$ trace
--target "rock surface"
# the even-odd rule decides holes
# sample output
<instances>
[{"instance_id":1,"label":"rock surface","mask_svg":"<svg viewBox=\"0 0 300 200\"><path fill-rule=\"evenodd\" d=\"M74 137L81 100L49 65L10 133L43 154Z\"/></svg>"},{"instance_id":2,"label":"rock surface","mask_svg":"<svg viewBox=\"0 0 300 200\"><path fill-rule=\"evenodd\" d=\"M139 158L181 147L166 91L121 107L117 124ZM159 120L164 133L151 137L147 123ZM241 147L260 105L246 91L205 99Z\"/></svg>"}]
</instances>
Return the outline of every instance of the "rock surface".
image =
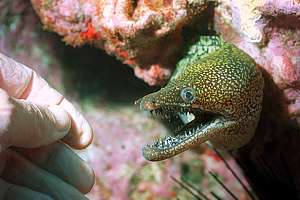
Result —
<instances>
[{"instance_id":1,"label":"rock surface","mask_svg":"<svg viewBox=\"0 0 300 200\"><path fill-rule=\"evenodd\" d=\"M61 35L66 43L73 46L81 46L88 43L104 49L108 53L114 55L128 65L133 67L136 75L144 80L151 85L164 83L170 77L172 67L176 61L175 59L178 55L183 44L182 43L181 31L182 27L188 24L203 12L207 5L204 1L173 0L169 1L158 0L152 1L139 1L124 0L120 1L112 0L90 0L86 1L74 0L57 0L53 1L41 0L32 0L32 3L46 29L53 31Z\"/></svg>"}]
</instances>

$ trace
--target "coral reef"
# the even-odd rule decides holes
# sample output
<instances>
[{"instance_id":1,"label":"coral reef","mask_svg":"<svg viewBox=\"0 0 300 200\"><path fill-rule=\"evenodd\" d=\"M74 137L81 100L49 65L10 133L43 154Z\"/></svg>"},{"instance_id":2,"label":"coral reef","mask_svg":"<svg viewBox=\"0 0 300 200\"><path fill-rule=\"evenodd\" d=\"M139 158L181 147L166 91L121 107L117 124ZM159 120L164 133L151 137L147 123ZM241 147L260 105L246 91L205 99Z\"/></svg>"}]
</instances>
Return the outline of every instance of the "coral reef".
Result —
<instances>
[{"instance_id":1,"label":"coral reef","mask_svg":"<svg viewBox=\"0 0 300 200\"><path fill-rule=\"evenodd\" d=\"M96 178L96 183L93 189L87 196L91 199L174 199L191 199L192 195L175 183L170 177L183 178L198 188L202 188L204 194L213 191L221 197L228 198L228 194L209 176L208 171L213 171L219 175L235 194L245 200L245 192L225 168L223 163L209 150L201 150L203 155L199 155L199 150L181 156L161 163L149 163L142 157L140 149L142 145L168 130L160 123L141 114L132 104L133 100L149 91L154 91L134 77L130 70L102 52L88 47L74 49L61 43L59 37L42 30L42 27L30 4L27 0L12 1L6 0L0 2L0 51L33 68L46 79L52 86L65 93L74 104L80 104L83 108L83 112L95 129L95 140L88 149L77 152L94 167ZM232 159L228 158L235 171L240 171ZM94 31L90 29L87 35L93 35ZM124 100L129 101L131 105L124 105ZM134 92L135 97L130 96Z\"/></svg>"},{"instance_id":2,"label":"coral reef","mask_svg":"<svg viewBox=\"0 0 300 200\"><path fill-rule=\"evenodd\" d=\"M106 50L107 53L114 55L125 63L133 67L136 75L144 80L151 85L164 83L170 77L172 67L175 63L182 44L181 30L183 26L192 22L195 18L201 14L208 4L207 1L198 1L178 0L165 1L161 0L149 1L139 1L124 0L120 1L100 0L102 1L94 0L83 1L77 0L58 0L52 1L42 0L32 0L32 4L40 17L46 29L56 32L61 35L66 43L73 46L81 46L84 44L92 44Z\"/></svg>"},{"instance_id":3,"label":"coral reef","mask_svg":"<svg viewBox=\"0 0 300 200\"><path fill-rule=\"evenodd\" d=\"M256 192L260 192L265 199L275 199L280 197L279 193L292 194L284 187L288 181L289 190L296 183L289 183L286 174L292 174L292 181L298 183L300 179L298 167L300 162L296 153L299 145L300 107L300 2L296 0L231 0L219 0L214 10L213 25L217 33L223 36L225 40L232 42L253 57L263 70L267 80L262 117L253 142L244 148L234 153ZM180 0L131 1L79 0L32 0L32 4L39 16L45 29L58 33L67 44L74 46L90 44L104 50L134 68L135 74L151 85L161 84L169 78L176 62L180 59L180 55L191 56L201 48L196 46L199 35L197 31L189 31L202 26L202 14L207 11L207 1ZM219 173L227 185L235 183L221 161L208 150L202 151L190 152L162 163L147 163L142 158L140 152L140 144L166 130L161 125L136 113L133 107L119 108L100 98L103 105L91 106L91 111L84 111L95 128L96 140L89 149L80 153L95 169L98 181L89 196L92 199L158 199L173 198L190 199L190 195L168 179L169 175L185 178L196 186L216 191L225 199L229 195L219 188L206 176L209 169ZM85 85L90 82L94 84L113 85L99 79L94 82L89 79L81 80L81 74L70 80L65 80L67 76L62 69L66 60L74 60L74 64L84 57L92 62L99 62L87 55L80 57L81 53L61 56L61 50L67 48L62 46L58 48L52 44L58 43L58 38L41 30L41 25L28 1L24 0L15 1L3 0L0 4L0 50L29 66L32 66L53 85L61 91L65 90L70 97L83 105L88 104L75 98L85 95L75 90L78 84ZM239 186L229 185L241 199L247 199ZM111 65L104 62L97 63L104 72L109 71ZM70 81L74 86L66 90L64 83ZM112 76L116 76L120 72L112 68ZM79 66L84 70L94 73L91 68ZM275 172L277 178L264 177ZM104 53L99 50L99 60L103 59ZM105 90L96 90L98 94L109 93ZM271 184L281 182L280 188ZM287 164L283 166L282 154ZM116 183L118 190L110 186ZM125 81L119 82L124 85L129 83ZM189 50L187 54L183 54L185 50ZM186 57L181 63L190 58Z\"/></svg>"},{"instance_id":4,"label":"coral reef","mask_svg":"<svg viewBox=\"0 0 300 200\"><path fill-rule=\"evenodd\" d=\"M145 137L140 133L145 131L149 132L151 138L156 132L165 132L166 130L156 122L149 122L146 117L133 115L131 109L122 108L118 111L112 111L108 114L103 107L98 112L89 114L90 121L96 132L97 137L91 147L83 156L88 158L96 173L96 183L90 195L90 199L140 199L154 196L158 199L166 198L171 199L174 195L173 184L169 177L171 173L178 177L179 170L171 167L172 163L171 161L161 164L155 163L148 166L142 157L140 151L137 151L145 141ZM103 134L105 132L108 134Z\"/></svg>"},{"instance_id":5,"label":"coral reef","mask_svg":"<svg viewBox=\"0 0 300 200\"><path fill-rule=\"evenodd\" d=\"M240 1L236 0L231 2L223 1L221 5L216 9L216 28L225 39L234 43L254 58L259 65L269 74L277 86L284 94L285 101L282 101L282 105L288 110L287 114L291 119L295 119L299 125L300 117L300 92L300 38L300 3L292 0L288 1L278 1L274 0L262 1Z\"/></svg>"}]
</instances>

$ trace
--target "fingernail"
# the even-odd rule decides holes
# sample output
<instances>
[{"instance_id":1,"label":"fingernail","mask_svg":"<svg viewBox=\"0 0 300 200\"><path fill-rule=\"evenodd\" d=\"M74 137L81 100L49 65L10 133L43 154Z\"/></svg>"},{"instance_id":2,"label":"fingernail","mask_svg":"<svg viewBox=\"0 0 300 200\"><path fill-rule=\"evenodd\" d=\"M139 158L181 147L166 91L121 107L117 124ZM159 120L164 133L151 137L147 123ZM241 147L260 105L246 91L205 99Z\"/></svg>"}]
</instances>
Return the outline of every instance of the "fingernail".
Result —
<instances>
[{"instance_id":1,"label":"fingernail","mask_svg":"<svg viewBox=\"0 0 300 200\"><path fill-rule=\"evenodd\" d=\"M82 126L83 135L82 133L80 140L81 145L85 147L89 145L92 141L93 137L93 131L91 127L88 122L85 122Z\"/></svg>"},{"instance_id":2,"label":"fingernail","mask_svg":"<svg viewBox=\"0 0 300 200\"><path fill-rule=\"evenodd\" d=\"M82 182L82 186L80 191L84 193L85 194L86 194L91 191L92 188L95 183L95 175L93 169L86 163L85 162L83 166L81 166L85 169L82 171L86 172L85 180L83 181Z\"/></svg>"}]
</instances>

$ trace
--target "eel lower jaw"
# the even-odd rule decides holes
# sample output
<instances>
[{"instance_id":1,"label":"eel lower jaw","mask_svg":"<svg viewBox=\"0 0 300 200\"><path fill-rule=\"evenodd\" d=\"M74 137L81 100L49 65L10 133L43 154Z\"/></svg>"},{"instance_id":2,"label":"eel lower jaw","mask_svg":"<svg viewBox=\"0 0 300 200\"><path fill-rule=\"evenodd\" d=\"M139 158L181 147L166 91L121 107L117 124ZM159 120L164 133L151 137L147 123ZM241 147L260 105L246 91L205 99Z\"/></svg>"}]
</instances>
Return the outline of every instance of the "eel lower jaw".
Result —
<instances>
[{"instance_id":1,"label":"eel lower jaw","mask_svg":"<svg viewBox=\"0 0 300 200\"><path fill-rule=\"evenodd\" d=\"M202 112L204 111L195 110L189 111L180 109L180 112L175 113L169 112L173 109L165 109L169 111L164 112L164 108L160 110L151 110L150 112L156 117L160 116L161 118L166 119L169 123L176 122L182 122L175 129L173 136L169 136L162 138L160 138L151 144L148 144L143 147L142 151L145 158L150 161L158 161L170 158L187 150L199 145L204 142L203 135L207 130L215 125L224 117L213 113Z\"/></svg>"}]
</instances>

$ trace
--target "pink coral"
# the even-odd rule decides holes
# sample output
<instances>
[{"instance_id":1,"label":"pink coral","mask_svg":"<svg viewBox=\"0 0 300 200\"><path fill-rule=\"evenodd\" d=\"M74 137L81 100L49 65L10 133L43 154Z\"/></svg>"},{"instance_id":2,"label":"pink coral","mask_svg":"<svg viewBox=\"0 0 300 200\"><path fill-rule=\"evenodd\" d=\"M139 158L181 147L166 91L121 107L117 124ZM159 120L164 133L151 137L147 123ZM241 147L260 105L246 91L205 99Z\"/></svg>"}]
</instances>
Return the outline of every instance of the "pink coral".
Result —
<instances>
[{"instance_id":1,"label":"pink coral","mask_svg":"<svg viewBox=\"0 0 300 200\"><path fill-rule=\"evenodd\" d=\"M219 31L225 38L225 39L234 43L254 58L259 65L267 72L280 90L282 90L286 101L281 102L286 109L289 116L300 122L300 73L300 12L300 3L292 0L282 1L273 0L263 1L246 1L236 0L231 2L231 4L224 0L216 10L216 26ZM262 34L261 39L255 40L251 40L253 33L258 33ZM246 16L244 10L256 10L255 15L252 13ZM232 25L228 17L232 11ZM248 27L247 31L243 32L243 27Z\"/></svg>"},{"instance_id":2,"label":"pink coral","mask_svg":"<svg viewBox=\"0 0 300 200\"><path fill-rule=\"evenodd\" d=\"M205 170L206 176L209 176L210 171L222 176L222 181L230 191L236 194L238 194L238 199L248 199L246 198L245 197L245 193L241 193L240 191L243 190L242 186L238 182L231 172L230 171L226 166L222 160L215 152L210 149L206 149L204 153L202 155L201 153L201 158L205 166ZM236 174L247 188L249 187L248 184L244 178L242 173L239 167L236 163L233 158L227 155L223 155L226 160L226 161L230 167ZM224 199L231 199L230 195L226 194ZM207 184L209 184L207 180L203 181Z\"/></svg>"},{"instance_id":3,"label":"pink coral","mask_svg":"<svg viewBox=\"0 0 300 200\"><path fill-rule=\"evenodd\" d=\"M32 0L35 9L39 15L45 27L63 36L65 42L73 46L80 46L86 43L94 44L96 46L104 49L110 54L115 55L125 63L135 68L135 74L151 85L160 84L166 81L170 76L172 67L175 63L175 58L179 51L182 45L181 34L181 30L184 25L188 24L206 8L208 2L204 1L173 0L169 1L158 0L152 1L144 1L140 0L136 1L127 0L117 1L103 0L99 1L95 0L82 1L78 0L57 0L53 1L39 0Z\"/></svg>"}]
</instances>

